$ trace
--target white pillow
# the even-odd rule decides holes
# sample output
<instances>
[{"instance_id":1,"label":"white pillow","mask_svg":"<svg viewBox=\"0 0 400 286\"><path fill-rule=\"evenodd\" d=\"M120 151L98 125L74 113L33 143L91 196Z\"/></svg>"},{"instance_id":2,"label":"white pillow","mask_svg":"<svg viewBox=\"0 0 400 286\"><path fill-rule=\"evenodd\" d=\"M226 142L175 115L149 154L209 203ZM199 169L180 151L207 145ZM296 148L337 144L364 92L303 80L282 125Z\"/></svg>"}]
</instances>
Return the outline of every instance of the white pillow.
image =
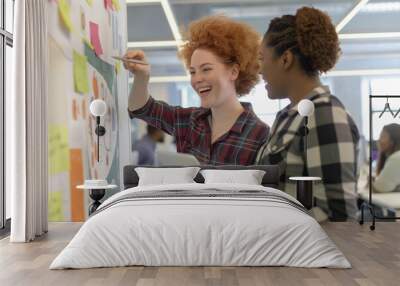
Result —
<instances>
[{"instance_id":1,"label":"white pillow","mask_svg":"<svg viewBox=\"0 0 400 286\"><path fill-rule=\"evenodd\" d=\"M265 176L265 171L261 170L225 170L211 169L201 170L200 172L204 178L206 183L227 183L244 184L257 185L261 185L264 174Z\"/></svg>"},{"instance_id":2,"label":"white pillow","mask_svg":"<svg viewBox=\"0 0 400 286\"><path fill-rule=\"evenodd\" d=\"M191 183L195 183L194 179L200 169L199 167L193 167L171 168L154 168L138 167L134 169L138 175L139 179L138 186L154 185L177 184Z\"/></svg>"}]
</instances>

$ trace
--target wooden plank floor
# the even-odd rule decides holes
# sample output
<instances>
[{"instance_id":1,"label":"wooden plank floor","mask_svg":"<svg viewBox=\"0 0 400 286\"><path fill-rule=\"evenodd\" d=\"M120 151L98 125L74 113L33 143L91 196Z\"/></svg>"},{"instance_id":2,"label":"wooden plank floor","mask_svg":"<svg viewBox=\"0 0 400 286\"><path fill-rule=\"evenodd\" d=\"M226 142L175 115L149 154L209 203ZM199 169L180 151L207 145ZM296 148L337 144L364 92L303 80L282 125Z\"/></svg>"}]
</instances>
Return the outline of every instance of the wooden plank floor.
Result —
<instances>
[{"instance_id":1,"label":"wooden plank floor","mask_svg":"<svg viewBox=\"0 0 400 286\"><path fill-rule=\"evenodd\" d=\"M229 286L242 285L335 285L380 285L385 286L400 285L400 223L394 222L383 222L377 224L377 229L373 232L369 230L368 225L360 226L356 223L326 223L323 227L344 253L352 264L353 268L348 270L334 269L311 269L280 267L131 267L76 270L48 270L49 264L75 234L81 225L80 223L50 223L48 234L32 243L26 244L11 244L7 238L0 241L0 286L35 285L69 286L82 285L130 285L143 286L164 285L168 286L191 285L225 285Z\"/></svg>"}]
</instances>

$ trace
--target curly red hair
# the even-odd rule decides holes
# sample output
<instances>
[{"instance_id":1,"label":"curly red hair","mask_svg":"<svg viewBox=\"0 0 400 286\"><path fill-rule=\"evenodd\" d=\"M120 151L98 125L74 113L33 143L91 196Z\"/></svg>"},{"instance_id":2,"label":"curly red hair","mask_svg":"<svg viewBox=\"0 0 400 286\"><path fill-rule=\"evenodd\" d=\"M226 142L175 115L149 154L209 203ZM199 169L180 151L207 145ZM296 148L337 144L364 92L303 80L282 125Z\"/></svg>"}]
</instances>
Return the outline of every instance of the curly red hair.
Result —
<instances>
[{"instance_id":1,"label":"curly red hair","mask_svg":"<svg viewBox=\"0 0 400 286\"><path fill-rule=\"evenodd\" d=\"M183 45L180 54L188 68L189 67L192 55L195 50L199 48L203 48L211 51L228 63L238 64L239 68L239 75L235 82L236 92L241 96L249 93L251 89L255 86L259 79L259 67L258 56L260 45L260 36L252 27L246 24L232 20L227 17L219 15L205 17L191 23L189 29L187 37L187 43Z\"/></svg>"}]
</instances>

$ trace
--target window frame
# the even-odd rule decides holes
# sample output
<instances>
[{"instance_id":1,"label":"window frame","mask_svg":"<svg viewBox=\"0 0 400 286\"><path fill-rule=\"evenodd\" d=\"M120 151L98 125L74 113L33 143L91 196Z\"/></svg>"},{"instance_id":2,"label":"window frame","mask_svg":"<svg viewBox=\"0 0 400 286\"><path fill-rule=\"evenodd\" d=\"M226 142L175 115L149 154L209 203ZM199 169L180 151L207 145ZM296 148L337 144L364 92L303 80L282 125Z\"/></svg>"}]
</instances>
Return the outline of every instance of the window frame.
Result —
<instances>
[{"instance_id":1,"label":"window frame","mask_svg":"<svg viewBox=\"0 0 400 286\"><path fill-rule=\"evenodd\" d=\"M6 126L5 121L5 100L6 84L5 80L6 64L6 57L7 59L6 50L7 46L13 49L13 34L6 30L6 16L5 14L6 6L5 0L0 0L1 9L0 10L1 15L0 28L0 57L1 61L0 72L0 118L2 119L0 123L0 237L7 235L10 231L10 219L6 219L6 203L5 172L5 130ZM13 2L12 5L15 5L15 0L10 0ZM13 6L13 12L16 11Z\"/></svg>"}]
</instances>

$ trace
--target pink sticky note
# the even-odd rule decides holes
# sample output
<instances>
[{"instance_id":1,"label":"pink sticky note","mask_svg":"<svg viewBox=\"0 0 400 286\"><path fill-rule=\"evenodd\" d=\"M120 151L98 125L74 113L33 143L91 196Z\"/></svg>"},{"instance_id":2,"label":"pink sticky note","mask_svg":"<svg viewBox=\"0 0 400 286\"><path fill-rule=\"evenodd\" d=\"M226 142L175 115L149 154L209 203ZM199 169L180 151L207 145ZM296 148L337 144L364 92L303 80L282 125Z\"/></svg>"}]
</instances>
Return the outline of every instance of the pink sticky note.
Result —
<instances>
[{"instance_id":1,"label":"pink sticky note","mask_svg":"<svg viewBox=\"0 0 400 286\"><path fill-rule=\"evenodd\" d=\"M112 10L112 0L104 0L104 3L105 9L109 9Z\"/></svg>"},{"instance_id":2,"label":"pink sticky note","mask_svg":"<svg viewBox=\"0 0 400 286\"><path fill-rule=\"evenodd\" d=\"M93 45L95 52L97 56L101 55L103 52L99 36L99 29L98 24L91 22L90 23L90 34L91 44Z\"/></svg>"}]
</instances>

